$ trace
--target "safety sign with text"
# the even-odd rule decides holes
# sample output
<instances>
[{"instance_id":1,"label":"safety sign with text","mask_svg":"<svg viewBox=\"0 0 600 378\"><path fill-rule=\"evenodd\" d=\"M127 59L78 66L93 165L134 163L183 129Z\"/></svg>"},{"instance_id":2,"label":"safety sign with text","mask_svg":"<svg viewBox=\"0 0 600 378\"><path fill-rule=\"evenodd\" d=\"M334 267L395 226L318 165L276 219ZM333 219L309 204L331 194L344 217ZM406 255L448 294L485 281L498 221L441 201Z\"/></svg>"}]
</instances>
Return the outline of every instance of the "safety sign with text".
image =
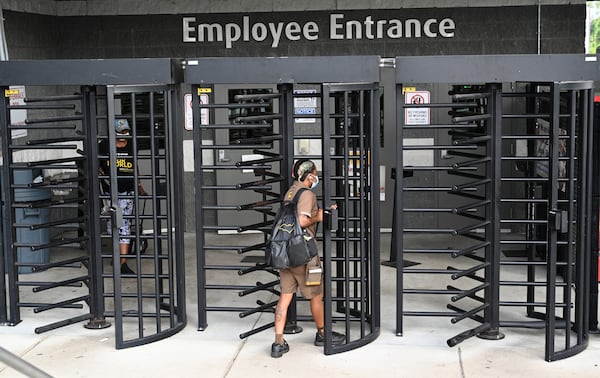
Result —
<instances>
[{"instance_id":1,"label":"safety sign with text","mask_svg":"<svg viewBox=\"0 0 600 378\"><path fill-rule=\"evenodd\" d=\"M405 125L426 125L430 124L430 107L405 107ZM428 104L430 103L430 91L415 91L411 92L404 92L405 100L405 104L409 105Z\"/></svg>"}]
</instances>

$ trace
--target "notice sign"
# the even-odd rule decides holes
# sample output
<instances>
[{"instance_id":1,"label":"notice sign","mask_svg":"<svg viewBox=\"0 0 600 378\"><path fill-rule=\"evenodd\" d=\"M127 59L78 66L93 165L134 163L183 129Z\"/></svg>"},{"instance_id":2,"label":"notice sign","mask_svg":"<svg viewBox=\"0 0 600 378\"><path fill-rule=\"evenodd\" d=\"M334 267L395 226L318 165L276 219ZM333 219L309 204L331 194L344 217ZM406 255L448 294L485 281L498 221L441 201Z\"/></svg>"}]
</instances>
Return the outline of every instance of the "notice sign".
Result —
<instances>
[{"instance_id":1,"label":"notice sign","mask_svg":"<svg viewBox=\"0 0 600 378\"><path fill-rule=\"evenodd\" d=\"M9 90L5 90L5 96L9 98L9 104L12 106L22 106L26 105L24 100L26 96L25 91L25 86L11 86ZM23 109L15 109L10 111L10 121L12 125L24 125L27 118L27 110ZM11 131L11 135L12 139L15 139L27 136L27 129L16 129Z\"/></svg>"},{"instance_id":2,"label":"notice sign","mask_svg":"<svg viewBox=\"0 0 600 378\"><path fill-rule=\"evenodd\" d=\"M192 94L184 94L185 114L185 119L184 126L186 130L193 130L193 117ZM203 108L200 112L200 117L201 125L209 125L209 114L207 108ZM199 101L201 105L208 104L209 100L208 94L199 94Z\"/></svg>"},{"instance_id":3,"label":"notice sign","mask_svg":"<svg viewBox=\"0 0 600 378\"><path fill-rule=\"evenodd\" d=\"M405 108L405 125L426 125L430 124L430 108L409 107L411 108ZM405 100L405 104L410 104L414 105L423 104L430 104L430 91L414 91L412 92L404 92Z\"/></svg>"},{"instance_id":4,"label":"notice sign","mask_svg":"<svg viewBox=\"0 0 600 378\"><path fill-rule=\"evenodd\" d=\"M317 97L294 97L294 115L317 115ZM304 95L309 94L317 93L316 89L300 89L298 90L294 90L294 94ZM297 123L315 123L317 119L313 118L296 118L295 121Z\"/></svg>"}]
</instances>

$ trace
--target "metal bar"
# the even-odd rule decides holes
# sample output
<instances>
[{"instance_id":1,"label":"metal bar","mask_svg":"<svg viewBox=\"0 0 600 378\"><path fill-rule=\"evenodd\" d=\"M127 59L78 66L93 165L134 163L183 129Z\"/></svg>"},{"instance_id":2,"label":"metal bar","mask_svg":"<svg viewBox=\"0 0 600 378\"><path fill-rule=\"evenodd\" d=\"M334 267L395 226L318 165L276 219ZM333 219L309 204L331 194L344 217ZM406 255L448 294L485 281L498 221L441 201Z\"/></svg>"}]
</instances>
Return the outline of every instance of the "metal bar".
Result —
<instances>
[{"instance_id":1,"label":"metal bar","mask_svg":"<svg viewBox=\"0 0 600 378\"><path fill-rule=\"evenodd\" d=\"M567 216L567 232L566 261L567 265L564 279L569 287L574 286L573 268L574 264L574 251L573 244L575 239L573 223L575 218L575 199L576 195L574 178L576 169L575 153L576 145L575 136L577 133L577 113L580 109L577 105L577 91L571 89L568 93L568 98L570 114L569 113L567 132L569 137L565 151L568 156L569 160L565 162L569 181L565 186L567 190L568 199L567 210L567 214L562 214ZM575 316L580 321L575 326L576 328L581 326L581 309L577 307L577 303L573 303L572 292L568 289L563 291L563 302L573 305L575 309ZM571 310L563 307L562 316L567 325L571 323ZM568 350L571 346L571 338L568 333L565 337L564 348ZM586 172L584 168L579 172ZM559 144L560 142L560 133L559 135ZM585 144L581 147L585 148Z\"/></svg>"},{"instance_id":2,"label":"metal bar","mask_svg":"<svg viewBox=\"0 0 600 378\"><path fill-rule=\"evenodd\" d=\"M455 317L451 319L451 323L454 324L466 318L470 318L471 317L479 312L484 311L489 305L490 304L486 303L468 311L465 311L458 316Z\"/></svg>"},{"instance_id":3,"label":"metal bar","mask_svg":"<svg viewBox=\"0 0 600 378\"><path fill-rule=\"evenodd\" d=\"M89 275L77 277L70 279L57 282L41 283L32 289L33 292L39 292L50 289L59 287L68 286L74 286L73 284L77 283L82 284L80 283L85 282L89 279ZM77 286L81 288L81 285Z\"/></svg>"},{"instance_id":4,"label":"metal bar","mask_svg":"<svg viewBox=\"0 0 600 378\"><path fill-rule=\"evenodd\" d=\"M493 116L489 114L479 114L481 115L461 116L452 117L452 121L456 123L464 122L481 121L490 119Z\"/></svg>"},{"instance_id":5,"label":"metal bar","mask_svg":"<svg viewBox=\"0 0 600 378\"><path fill-rule=\"evenodd\" d=\"M452 166L455 170L456 169L469 166L483 164L488 162L492 159L490 157L487 157L483 158L474 160L459 162L453 164Z\"/></svg>"},{"instance_id":6,"label":"metal bar","mask_svg":"<svg viewBox=\"0 0 600 378\"><path fill-rule=\"evenodd\" d=\"M394 260L397 264L402 264L403 260L404 247L402 230L404 229L404 216L403 212L404 204L403 198L404 184L401 177L397 177L394 183L395 187L394 193L393 212L397 216L393 217L392 231L393 235L398 235L393 241L391 247L395 254ZM406 126L404 119L404 109L399 103L404 97L402 91L402 84L396 84L396 121L398 125L396 128L395 142L397 147L396 149L395 162L396 167L403 167L403 153L405 146L403 146L403 132ZM398 265L396 271L396 316L395 331L397 337L403 335L403 325L404 305L402 292L404 292L403 279L403 268Z\"/></svg>"},{"instance_id":7,"label":"metal bar","mask_svg":"<svg viewBox=\"0 0 600 378\"><path fill-rule=\"evenodd\" d=\"M473 153L469 152L459 151L453 148L454 149L449 150L448 153L449 155L465 157L469 158L473 158L477 159L479 158L483 158L487 157L485 155Z\"/></svg>"},{"instance_id":8,"label":"metal bar","mask_svg":"<svg viewBox=\"0 0 600 378\"><path fill-rule=\"evenodd\" d=\"M599 152L593 147L597 145L598 133L595 129L595 108L594 97L590 92L592 91L587 91L587 103L584 112L585 115L583 132L587 134L587 143L583 161L589 158L589 162L585 171L586 185L581 189L585 191L579 195L587 199L584 206L582 205L583 212L589 221L585 223L585 236L582 241L584 247L584 251L589 251L587 254L588 261L591 261L589 270L585 273L583 278L588 285L590 289L583 292L588 292L590 296L588 301L586 301L588 315L584 315L583 321L587 322L589 333L596 331L598 328L598 286L596 285L598 274L598 268L595 262L598 258L598 232L600 227L597 227L598 223L598 218L593 216L597 208L597 188L599 177L597 168L600 163L597 157Z\"/></svg>"},{"instance_id":9,"label":"metal bar","mask_svg":"<svg viewBox=\"0 0 600 378\"><path fill-rule=\"evenodd\" d=\"M77 125L46 125L30 124L26 125L16 124L9 124L7 129L16 130L40 130L38 129L47 130L72 130L77 128Z\"/></svg>"},{"instance_id":10,"label":"metal bar","mask_svg":"<svg viewBox=\"0 0 600 378\"><path fill-rule=\"evenodd\" d=\"M52 376L46 373L42 370L13 354L4 348L0 347L0 361L26 376L32 378L52 378Z\"/></svg>"},{"instance_id":11,"label":"metal bar","mask_svg":"<svg viewBox=\"0 0 600 378\"><path fill-rule=\"evenodd\" d=\"M100 222L91 222L89 218L89 214L101 214L99 201L88 201L88 208L89 212L87 221L85 223L89 237L88 243L90 247L88 273L90 275L89 288L90 298L89 302L90 322L84 326L89 327L95 326L100 327L107 325L104 319L104 308L102 274L102 264L100 230ZM82 107L84 117L82 131L85 137L84 142L84 147L89 151L89 155L84 155L86 159L81 162L83 169L87 171L86 181L81 183L83 192L88 193L89 198L99 198L100 186L100 182L98 177L99 167L99 163L98 159L87 159L88 156L98 156L98 144L95 140L98 133L98 121L97 123L99 94L97 87L82 87L83 98Z\"/></svg>"},{"instance_id":12,"label":"metal bar","mask_svg":"<svg viewBox=\"0 0 600 378\"><path fill-rule=\"evenodd\" d=\"M277 301L271 301L273 302L263 304L258 307L254 308L244 311L240 312L239 317L243 318L249 315L259 312L274 312L274 306L279 302Z\"/></svg>"},{"instance_id":13,"label":"metal bar","mask_svg":"<svg viewBox=\"0 0 600 378\"><path fill-rule=\"evenodd\" d=\"M478 148L478 146L472 145L463 145L459 146L453 145L405 145L401 148L404 150L474 150Z\"/></svg>"},{"instance_id":14,"label":"metal bar","mask_svg":"<svg viewBox=\"0 0 600 378\"><path fill-rule=\"evenodd\" d=\"M265 121L276 120L280 120L282 116L281 114L260 114L262 115L248 116L240 116L235 118L235 122L246 122Z\"/></svg>"},{"instance_id":15,"label":"metal bar","mask_svg":"<svg viewBox=\"0 0 600 378\"><path fill-rule=\"evenodd\" d=\"M56 122L75 121L80 121L83 119L82 116L78 115L73 115L75 116L65 116L51 117L35 119L26 119L25 122L26 125Z\"/></svg>"},{"instance_id":16,"label":"metal bar","mask_svg":"<svg viewBox=\"0 0 600 378\"><path fill-rule=\"evenodd\" d=\"M405 108L456 108L471 107L475 107L479 105L476 103L425 103L423 104L403 104L404 109Z\"/></svg>"},{"instance_id":17,"label":"metal bar","mask_svg":"<svg viewBox=\"0 0 600 378\"><path fill-rule=\"evenodd\" d=\"M55 329L73 324L86 320L93 320L90 314L85 314L53 323L44 326L38 327L34 330L36 334L40 334Z\"/></svg>"},{"instance_id":18,"label":"metal bar","mask_svg":"<svg viewBox=\"0 0 600 378\"><path fill-rule=\"evenodd\" d=\"M251 108L255 108L265 106L271 103L225 103L221 104L200 104L200 109L234 109ZM235 98L236 102L242 100L237 97L239 96L244 96L242 97L251 96L261 96L263 95L236 95ZM274 96L278 97L281 95L277 94ZM255 98L258 99L263 99L261 98ZM243 99L246 100L248 99Z\"/></svg>"},{"instance_id":19,"label":"metal bar","mask_svg":"<svg viewBox=\"0 0 600 378\"><path fill-rule=\"evenodd\" d=\"M490 262L485 262L481 264L467 269L462 270L456 273L452 274L451 279L455 280L462 277L471 275L476 272L482 269L486 268L490 266ZM448 267L448 269L456 269L454 268Z\"/></svg>"},{"instance_id":20,"label":"metal bar","mask_svg":"<svg viewBox=\"0 0 600 378\"><path fill-rule=\"evenodd\" d=\"M207 287L205 266L206 268L206 256L204 248L205 242L204 231L202 225L204 217L204 211L200 205L202 203L204 190L203 185L203 177L204 173L201 159L194 159L194 181L196 189L195 201L196 235L196 259L197 281L198 315L198 330L204 330L207 326L207 300L206 293ZM192 95L193 125L197 126L201 124L201 117L199 105L198 85L192 85ZM201 127L194 127L193 134L194 145L197 152L196 156L200 156L205 147L202 143Z\"/></svg>"},{"instance_id":21,"label":"metal bar","mask_svg":"<svg viewBox=\"0 0 600 378\"><path fill-rule=\"evenodd\" d=\"M554 83L552 87L552 102L551 106L552 116L548 131L550 136L548 178L549 182L548 199L548 212L557 208L558 178L558 148L559 144L558 135L560 134L559 130L560 92L558 84ZM555 286L556 278L556 271L557 251L556 247L557 233L551 226L546 229L548 234L547 259L548 264L547 271L547 277L546 300L545 306L546 314L555 314L556 308L556 290ZM556 321L555 316L546 316L546 329L545 360L551 361L555 352L555 333Z\"/></svg>"},{"instance_id":22,"label":"metal bar","mask_svg":"<svg viewBox=\"0 0 600 378\"><path fill-rule=\"evenodd\" d=\"M0 246L0 271L8 273L7 275L9 284L15 277L10 271L15 269L9 266L14 260L8 255L12 255L12 248L9 248L12 242L13 235L12 230L9 225L13 223L13 212L8 210L8 205L12 204L10 191L3 189L10 185L11 175L8 170L9 162L13 158L7 156L0 167L0 206L0 210L2 233L2 243ZM0 323L10 323L12 316L12 309L10 315L8 314L13 302L8 299L13 296L13 288L7 284L7 280L2 279L0 282ZM11 135L6 126L9 122L10 114L8 110L9 100L6 96L0 102L0 141L3 151L6 151L8 147L8 141ZM0 87L0 91L5 92L9 87Z\"/></svg>"},{"instance_id":23,"label":"metal bar","mask_svg":"<svg viewBox=\"0 0 600 378\"><path fill-rule=\"evenodd\" d=\"M249 101L260 100L277 99L281 99L281 94L279 93L261 93L257 94L239 94L234 96L234 101ZM256 107L256 105L253 106Z\"/></svg>"},{"instance_id":24,"label":"metal bar","mask_svg":"<svg viewBox=\"0 0 600 378\"><path fill-rule=\"evenodd\" d=\"M451 97L453 101L459 101L474 100L487 99L491 97L491 93L487 92L477 92L473 93L454 93ZM477 106L480 104L478 103L473 103L472 107L473 106Z\"/></svg>"},{"instance_id":25,"label":"metal bar","mask_svg":"<svg viewBox=\"0 0 600 378\"><path fill-rule=\"evenodd\" d=\"M72 157L56 159L50 159L37 161L18 163L13 164L13 168L18 169L20 168L35 167L42 165L46 165L50 166L54 164L61 164L56 166L64 169L65 165L60 163L74 162L78 162L85 161L85 156L75 156L77 157ZM65 166L68 167L70 166Z\"/></svg>"},{"instance_id":26,"label":"metal bar","mask_svg":"<svg viewBox=\"0 0 600 378\"><path fill-rule=\"evenodd\" d=\"M452 213L459 214L460 214L468 211L472 209L489 205L492 201L490 199L486 199L486 200L481 201L454 208Z\"/></svg>"},{"instance_id":27,"label":"metal bar","mask_svg":"<svg viewBox=\"0 0 600 378\"><path fill-rule=\"evenodd\" d=\"M279 190L280 195L279 198L283 198L284 194L292 184L293 178L292 167L294 160L294 137L295 133L294 124L294 86L291 84L281 84L276 86L283 96L279 104L282 117L279 127L279 133L283 136L279 144L279 151L272 152L270 156L280 155L285 157L280 166L280 175L285 179L280 181ZM294 295L288 309L286 319L286 328L287 332L295 332L297 328L298 315L297 310L297 297Z\"/></svg>"},{"instance_id":28,"label":"metal bar","mask_svg":"<svg viewBox=\"0 0 600 378\"><path fill-rule=\"evenodd\" d=\"M11 105L10 104L9 109L14 110L29 110L27 109L36 110L72 110L76 109L74 104L66 105L49 105L45 104L47 105ZM27 101L27 99L24 100Z\"/></svg>"},{"instance_id":29,"label":"metal bar","mask_svg":"<svg viewBox=\"0 0 600 378\"><path fill-rule=\"evenodd\" d=\"M52 143L71 142L79 142L83 141L83 137L79 136L74 136L72 137L50 138L38 140L29 140L25 142L25 145L31 146L36 145L51 145ZM69 147L73 145L67 145L64 147ZM59 148L63 146L64 145L58 145Z\"/></svg>"},{"instance_id":30,"label":"metal bar","mask_svg":"<svg viewBox=\"0 0 600 378\"><path fill-rule=\"evenodd\" d=\"M470 144L481 144L486 142L490 140L490 136L481 136L477 137L473 137L462 139L454 140L453 142L453 146L462 146Z\"/></svg>"},{"instance_id":31,"label":"metal bar","mask_svg":"<svg viewBox=\"0 0 600 378\"><path fill-rule=\"evenodd\" d=\"M260 129L271 128L273 125L270 123L253 124L247 123L238 123L236 124L216 124L202 125L202 130L223 129Z\"/></svg>"},{"instance_id":32,"label":"metal bar","mask_svg":"<svg viewBox=\"0 0 600 378\"><path fill-rule=\"evenodd\" d=\"M474 298L474 294L477 292L482 290L489 286L489 284L488 283L484 283L471 289L465 290L460 294L451 297L451 300L454 302L466 297ZM453 290L456 288L449 286L448 288L449 290Z\"/></svg>"},{"instance_id":33,"label":"metal bar","mask_svg":"<svg viewBox=\"0 0 600 378\"><path fill-rule=\"evenodd\" d=\"M38 307L34 308L33 313L37 313L57 308L61 308L67 305L72 305L81 306L76 304L77 302L81 302L85 301L89 299L89 295L84 295L78 297L69 299L62 301L54 303L42 305L38 305ZM83 308L82 304L81 307L76 308Z\"/></svg>"},{"instance_id":34,"label":"metal bar","mask_svg":"<svg viewBox=\"0 0 600 378\"><path fill-rule=\"evenodd\" d=\"M271 328L274 326L274 322L272 322L265 325L255 328L250 331L242 333L239 336L240 339L244 339L250 336ZM237 309L232 310L237 312Z\"/></svg>"},{"instance_id":35,"label":"metal bar","mask_svg":"<svg viewBox=\"0 0 600 378\"><path fill-rule=\"evenodd\" d=\"M481 333L489 330L492 328L490 324L485 323L473 329L465 331L447 340L447 343L449 347L455 346L465 340Z\"/></svg>"},{"instance_id":36,"label":"metal bar","mask_svg":"<svg viewBox=\"0 0 600 378\"><path fill-rule=\"evenodd\" d=\"M24 100L25 103L31 103L48 102L71 101L78 101L82 100L82 95L73 94L75 95L72 95L41 96L35 97L26 97ZM39 104L35 106L40 106Z\"/></svg>"},{"instance_id":37,"label":"metal bar","mask_svg":"<svg viewBox=\"0 0 600 378\"><path fill-rule=\"evenodd\" d=\"M590 318L597 319L597 292L595 283L597 279L593 272L597 273L596 255L592 254L591 229L593 216L591 210L593 193L591 184L594 170L593 146L594 137L593 133L594 107L592 90L581 90L577 110L580 114L579 123L573 119L570 143L572 152L571 157L577 157L575 142L575 136L579 137L579 158L577 164L577 171L582 179L581 184L576 187L570 186L571 195L580 200L570 205L576 204L577 215L570 214L572 220L577 219L578 224L584 226L575 228L577 234L572 236L571 240L576 240L575 254L569 242L569 257L567 261L568 270L574 262L575 273L582 272L569 282L576 288L574 320L575 321L576 344L569 349L574 350L587 346L589 332L598 325L590 323ZM569 222L570 235L574 225ZM575 163L572 158L571 167L575 170ZM572 298L568 297L569 302L572 302Z\"/></svg>"},{"instance_id":38,"label":"metal bar","mask_svg":"<svg viewBox=\"0 0 600 378\"><path fill-rule=\"evenodd\" d=\"M463 124L459 125L455 124L438 124L416 125L406 125L404 126L404 130L420 129L428 129L426 130L433 129L444 129L448 128L453 129L459 126L462 128L478 128L479 126L478 124L474 123L470 124Z\"/></svg>"},{"instance_id":39,"label":"metal bar","mask_svg":"<svg viewBox=\"0 0 600 378\"><path fill-rule=\"evenodd\" d=\"M263 283L259 281L257 281L255 286L243 290L238 293L238 296L242 297L251 294L264 290L267 290L279 284L279 280L275 280L267 283Z\"/></svg>"}]
</instances>

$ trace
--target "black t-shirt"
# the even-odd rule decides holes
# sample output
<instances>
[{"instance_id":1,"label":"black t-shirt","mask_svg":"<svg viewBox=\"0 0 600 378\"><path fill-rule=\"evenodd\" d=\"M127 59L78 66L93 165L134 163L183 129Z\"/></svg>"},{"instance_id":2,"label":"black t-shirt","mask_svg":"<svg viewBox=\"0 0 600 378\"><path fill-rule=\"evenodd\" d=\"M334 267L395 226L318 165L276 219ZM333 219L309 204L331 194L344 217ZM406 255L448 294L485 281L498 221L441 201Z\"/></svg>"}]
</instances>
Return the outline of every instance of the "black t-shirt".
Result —
<instances>
[{"instance_id":1,"label":"black t-shirt","mask_svg":"<svg viewBox=\"0 0 600 378\"><path fill-rule=\"evenodd\" d=\"M133 159L133 149L132 145L129 141L124 147L116 147L116 164L117 170L118 192L129 192L134 191L135 187L134 177L135 167ZM99 155L104 156L109 156L109 147L108 140L102 140L99 145ZM103 170L104 174L110 176L110 163L108 158L101 157L100 162L100 168Z\"/></svg>"}]
</instances>

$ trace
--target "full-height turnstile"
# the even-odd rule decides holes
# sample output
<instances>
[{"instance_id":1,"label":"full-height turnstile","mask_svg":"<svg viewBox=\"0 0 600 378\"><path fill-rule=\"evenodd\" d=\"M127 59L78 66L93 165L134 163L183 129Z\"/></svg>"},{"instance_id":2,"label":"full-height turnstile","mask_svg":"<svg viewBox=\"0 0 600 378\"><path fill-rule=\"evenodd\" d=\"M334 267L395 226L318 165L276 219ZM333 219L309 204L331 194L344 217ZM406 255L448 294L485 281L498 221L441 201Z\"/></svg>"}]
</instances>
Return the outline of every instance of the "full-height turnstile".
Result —
<instances>
[{"instance_id":1,"label":"full-height turnstile","mask_svg":"<svg viewBox=\"0 0 600 378\"><path fill-rule=\"evenodd\" d=\"M296 158L311 158L318 164L322 184L318 195L321 206L336 202L339 207L338 222L320 225L319 236L325 269L325 354L331 354L356 348L375 339L379 332L379 246L378 191L379 141L378 57L330 57L326 58L232 59L201 59L187 65L185 82L192 84L192 105L194 113L194 142L196 159L195 164L197 230L199 329L206 328L208 311L235 312L242 318L261 313L272 313L278 298L278 272L268 267L264 260L266 243L281 196L291 183L291 165ZM294 302L288 315L287 333L302 331L296 321L311 320L310 312L299 310L299 300ZM274 325L270 316L248 331L240 333L241 338L269 329ZM339 329L347 334L346 344L332 346L330 330ZM223 292L237 294L241 300L222 304ZM218 281L213 271L232 271L231 276ZM224 191L239 193L225 197ZM236 85L226 90L222 84ZM233 245L231 234L238 235ZM350 81L361 84L343 84Z\"/></svg>"},{"instance_id":2,"label":"full-height turnstile","mask_svg":"<svg viewBox=\"0 0 600 378\"><path fill-rule=\"evenodd\" d=\"M87 231L92 223L85 204L89 202L89 159L83 152L90 143L90 138L84 125L88 100L85 87L75 94L58 95L54 93L34 94L37 88L29 87L27 96L17 101L11 100L10 93L23 93L24 87L18 88L5 86L0 118L4 156L2 169L3 197L3 248L2 271L7 273L7 290L2 290L7 296L8 301L2 300L0 316L3 323L14 325L21 321L20 312L22 308L33 308L33 313L44 313L58 309L62 309L62 319L36 329L38 333L92 318L92 313L84 308L84 303L92 298L85 286L92 278L81 266L90 262L88 254L76 252L73 256L51 256L51 248L71 244L78 250L80 246L91 245L90 235ZM62 290L64 296L59 302L49 302L46 298L49 290ZM58 282L44 271L55 269L64 271ZM50 228L61 228L61 238L51 239ZM55 210L67 215L61 219L51 217Z\"/></svg>"},{"instance_id":3,"label":"full-height turnstile","mask_svg":"<svg viewBox=\"0 0 600 378\"><path fill-rule=\"evenodd\" d=\"M181 67L180 62L167 59L151 60L55 61L1 62L0 79L5 97L1 104L0 125L4 163L2 167L3 237L1 266L7 272L8 285L0 290L0 321L12 325L19 323L21 308L32 307L34 313L45 313L52 322L36 329L37 333L84 321L86 328L95 329L110 326L109 318L115 318L116 348L123 348L143 344L170 336L185 326L185 302L183 272L182 198L173 194L182 192L180 143L182 134L176 128L177 91L172 85ZM132 156L125 156L139 166L133 178L143 184L148 194L142 195L137 189L125 195L117 193L118 175L99 175L99 157L116 159L114 118L127 118L131 126L131 136L124 137L134 146ZM136 228L130 239L133 247L126 258L136 274L126 277L120 274L118 225L123 216L118 210L117 201L124 198L132 199L135 210L129 218ZM22 85L27 94L20 105L8 97L16 90L15 85ZM110 145L108 155L99 155L98 142L105 140ZM29 221L28 212L45 212ZM107 192L100 189L103 180L112 189ZM104 226L110 218L112 226L110 234ZM45 231L35 235L27 234L39 230ZM27 112L22 117L14 111ZM52 234L58 227L61 231L56 235Z\"/></svg>"},{"instance_id":4,"label":"full-height turnstile","mask_svg":"<svg viewBox=\"0 0 600 378\"><path fill-rule=\"evenodd\" d=\"M96 246L100 252L100 272L103 279L102 294L106 301L105 314L115 319L117 348L130 347L165 338L185 327L185 309L183 231L182 213L183 209L182 187L180 149L181 133L177 131L175 113L178 93L172 85L123 86L107 86L105 94L98 96L99 107L107 110L106 115L98 119L91 129L96 132L98 143L107 142L110 147L108 153L95 149L97 160L106 159L117 164L110 165L111 171L98 176L101 182L99 198L103 206L100 217L101 222L95 222ZM135 185L129 193L119 193L119 181L129 179L118 176L116 166L121 161L132 163L134 168L133 181ZM120 246L119 229L122 219L129 220L132 230L131 236L123 238L129 240L129 253L125 255L119 254ZM115 119L127 119L131 127L130 135L117 137L114 126ZM122 137L133 146L131 156L125 156L117 152L114 141ZM132 200L133 210L131 215L121 214L119 200ZM135 274L121 274L120 270L112 268L120 265L123 258Z\"/></svg>"},{"instance_id":5,"label":"full-height turnstile","mask_svg":"<svg viewBox=\"0 0 600 378\"><path fill-rule=\"evenodd\" d=\"M545 358L550 361L567 357L579 352L587 347L590 309L590 250L591 140L593 121L593 82L581 79L590 75L589 65L573 56L557 58L504 56L474 59L472 57L397 58L397 82L402 83L444 83L449 90L439 92L430 103L405 103L399 86L398 93L399 146L403 138L416 137L430 141L417 146L405 144L398 152L398 165L402 165L404 153L415 151L434 151L431 162L403 169L413 171L415 175L402 181L396 195L397 219L394 230L418 236L407 241L397 238L395 247L398 261L407 255L423 264L398 270L397 333L402 334L404 316L449 317L452 324L461 322L467 325L447 341L450 347L472 336L490 339L502 338L501 327L544 328L546 337ZM436 287L417 285L431 275L447 277L447 283ZM437 213L437 221L427 226L411 213ZM415 308L412 294L431 297L430 307ZM411 116L414 111L437 113L431 122L419 122L420 118ZM436 262L443 261L444 266L430 266L426 255L437 254ZM413 198L415 192L427 196L417 201ZM439 235L447 236L442 247L437 239ZM437 158L440 150L444 150L445 158ZM544 64L544 73L536 69Z\"/></svg>"},{"instance_id":6,"label":"full-height turnstile","mask_svg":"<svg viewBox=\"0 0 600 378\"><path fill-rule=\"evenodd\" d=\"M403 153L433 151L418 155L421 163L403 169L413 175L399 181L395 192L394 261L403 261L403 257L447 256L444 266L418 265L397 270L397 334L402 334L404 316L448 317L457 329L447 341L453 346L471 336L500 339L502 327L544 327L547 361L574 355L587 346L592 286L598 282L588 273L597 256L590 256L591 201L592 81L597 79L596 64L578 55L504 56L396 58L398 135L397 164L403 166ZM117 348L133 346L167 337L185 326L182 211L181 136L175 114L181 62L167 59L135 60L0 62L0 82L5 92L0 119L2 146L2 260L8 279L0 288L0 322L17 325L22 307L33 307L35 313L56 314L49 324L36 330L42 332L85 320L89 329L109 326L108 318L115 317ZM264 264L264 245L280 196L291 181L291 164L295 158L312 158L319 164L323 183L318 194L321 204L339 203L338 222L325 222L318 235L324 253L326 326L347 333L346 344L334 347L326 333L325 354L343 352L371 342L379 334L379 240L378 233L379 131L379 59L375 57L282 58L201 59L187 61L185 85L191 85L195 162L199 329L207 327L207 312L235 312L242 318L271 311L277 299L277 273ZM132 125L133 160L141 166L137 177L149 194L129 193L136 209L130 219L139 229L131 236L132 252L126 258L137 273L124 277L111 267L119 265L117 229L109 236L103 225L109 218L116 225L118 193L100 191L100 180L109 180L113 189L119 177L98 176L98 140L114 140L113 120L125 116ZM416 98L406 105L402 89L424 83L450 83L428 103ZM289 312L287 332L300 332L297 322L311 319L299 298ZM33 241L18 231L39 231L55 227L65 229L57 239ZM411 286L408 276L424 282L432 275L449 278L443 287ZM19 83L28 91L24 104L10 103L8 97ZM42 251L73 244L75 253L51 254L47 263ZM249 331L238 334L243 338L271 327L270 319L259 321ZM409 308L412 294L427 298L427 308ZM33 223L23 222L24 213L51 210ZM62 268L65 273L59 280L42 278L44 271ZM233 271L227 282L216 282L214 271ZM222 233L240 234L235 246L223 242ZM234 294L225 306L211 303L228 291ZM28 111L24 124L17 124L11 111ZM49 304L43 294L66 288ZM27 138L13 140L10 132L26 130ZM41 151L53 151L61 156L31 157ZM19 259L19 255L43 255L40 261ZM223 85L237 85L222 97ZM425 234L425 246L414 241ZM446 245L447 237L455 238L455 245ZM431 123L423 114L437 114ZM104 202L109 212L100 215ZM114 144L107 156L115 156ZM418 217L431 220L427 226Z\"/></svg>"}]
</instances>

